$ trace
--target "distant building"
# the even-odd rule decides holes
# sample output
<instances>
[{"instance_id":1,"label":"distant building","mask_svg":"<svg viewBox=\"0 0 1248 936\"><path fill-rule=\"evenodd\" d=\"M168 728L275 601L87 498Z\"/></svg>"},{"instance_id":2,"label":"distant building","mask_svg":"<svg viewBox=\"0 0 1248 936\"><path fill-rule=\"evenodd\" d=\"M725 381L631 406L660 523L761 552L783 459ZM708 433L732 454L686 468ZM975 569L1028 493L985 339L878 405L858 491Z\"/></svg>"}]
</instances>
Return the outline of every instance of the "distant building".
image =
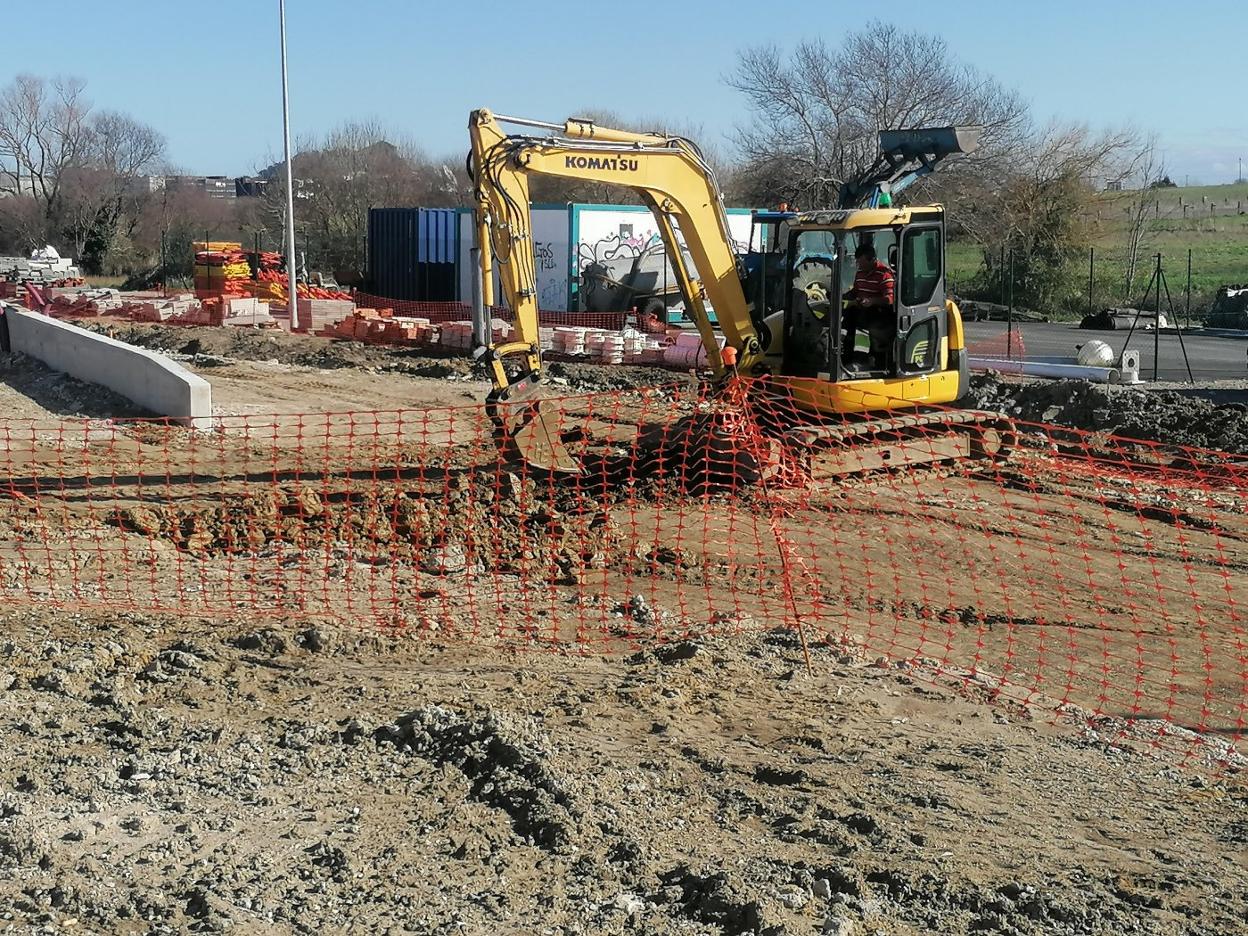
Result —
<instances>
[{"instance_id":1,"label":"distant building","mask_svg":"<svg viewBox=\"0 0 1248 936\"><path fill-rule=\"evenodd\" d=\"M232 199L236 197L236 186L235 181L232 177L220 176L166 176L165 181L165 187L169 189L177 189L201 191L213 198L226 199Z\"/></svg>"},{"instance_id":2,"label":"distant building","mask_svg":"<svg viewBox=\"0 0 1248 936\"><path fill-rule=\"evenodd\" d=\"M270 184L270 179L254 177L239 177L234 180L236 197L241 198L262 197Z\"/></svg>"},{"instance_id":3,"label":"distant building","mask_svg":"<svg viewBox=\"0 0 1248 936\"><path fill-rule=\"evenodd\" d=\"M10 197L16 195L31 197L35 196L36 190L34 180L30 177L18 176L16 184L11 176L6 175L0 178L0 197Z\"/></svg>"},{"instance_id":4,"label":"distant building","mask_svg":"<svg viewBox=\"0 0 1248 936\"><path fill-rule=\"evenodd\" d=\"M1121 180L1110 180L1105 183L1104 190L1117 192L1123 190L1123 184Z\"/></svg>"},{"instance_id":5,"label":"distant building","mask_svg":"<svg viewBox=\"0 0 1248 936\"><path fill-rule=\"evenodd\" d=\"M159 191L163 191L166 187L166 177L162 175L150 175L146 176L140 176L132 180L129 185L131 194L140 195L151 194Z\"/></svg>"}]
</instances>

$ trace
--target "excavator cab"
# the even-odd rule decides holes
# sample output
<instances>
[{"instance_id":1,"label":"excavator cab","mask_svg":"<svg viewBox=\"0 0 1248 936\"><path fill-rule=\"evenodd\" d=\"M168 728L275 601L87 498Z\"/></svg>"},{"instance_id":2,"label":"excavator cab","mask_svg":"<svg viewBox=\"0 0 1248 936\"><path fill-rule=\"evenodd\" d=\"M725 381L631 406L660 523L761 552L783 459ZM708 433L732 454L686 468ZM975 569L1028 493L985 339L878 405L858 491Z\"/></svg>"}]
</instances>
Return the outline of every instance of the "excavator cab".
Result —
<instances>
[{"instance_id":1,"label":"excavator cab","mask_svg":"<svg viewBox=\"0 0 1248 936\"><path fill-rule=\"evenodd\" d=\"M789 225L787 282L789 293L785 308L779 374L836 381L848 380L910 378L930 372L942 364L941 349L947 350L949 322L944 285L944 214L938 209L900 212L885 225L872 224L865 212L815 212L797 216ZM875 257L889 266L894 279L894 302L890 308L859 309L848 299L856 274L855 253L863 244L872 247Z\"/></svg>"},{"instance_id":2,"label":"excavator cab","mask_svg":"<svg viewBox=\"0 0 1248 936\"><path fill-rule=\"evenodd\" d=\"M793 394L802 404L821 413L850 413L892 409L909 401L940 404L958 400L970 386L960 317L945 293L945 215L941 206L897 207L893 199L949 155L972 152L978 145L977 128L935 128L880 132L880 157L860 180L842 187L838 209L801 212L786 221L786 296L782 309L767 316L766 329L772 337L766 351L767 368L783 383L793 377ZM859 308L848 298L856 276L855 253L863 244L872 247L876 258L890 268L894 282L893 303L888 307Z\"/></svg>"},{"instance_id":3,"label":"excavator cab","mask_svg":"<svg viewBox=\"0 0 1248 936\"><path fill-rule=\"evenodd\" d=\"M782 205L777 211L753 211L751 215L751 232L749 249L740 256L740 271L746 299L749 304L751 318L758 329L770 313L783 308L785 299L785 251L787 244L787 224L797 217L797 213Z\"/></svg>"}]
</instances>

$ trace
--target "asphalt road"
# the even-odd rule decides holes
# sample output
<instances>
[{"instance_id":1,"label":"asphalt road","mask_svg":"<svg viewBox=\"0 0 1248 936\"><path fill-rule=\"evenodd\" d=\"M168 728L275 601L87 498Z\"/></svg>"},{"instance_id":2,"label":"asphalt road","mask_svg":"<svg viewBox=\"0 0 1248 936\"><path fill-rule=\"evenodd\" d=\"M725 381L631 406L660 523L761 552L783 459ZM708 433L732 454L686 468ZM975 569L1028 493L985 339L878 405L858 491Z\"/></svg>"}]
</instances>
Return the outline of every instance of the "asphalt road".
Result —
<instances>
[{"instance_id":1,"label":"asphalt road","mask_svg":"<svg viewBox=\"0 0 1248 936\"><path fill-rule=\"evenodd\" d=\"M1205 381L1248 378L1248 336L1219 336L1184 334L1182 338L1194 380ZM1025 355L1039 357L1062 356L1075 357L1076 346L1094 338L1105 341L1116 351L1122 349L1128 332L1082 330L1070 323L1015 323L1015 335L1021 334ZM999 322L966 322L965 327L968 345L973 355L977 352L1001 357L1006 346L1007 324ZM1166 381L1186 381L1188 377L1179 337L1174 334L1162 334L1159 339L1159 379ZM1141 353L1141 379L1148 381L1153 377L1154 333L1137 331L1131 338L1130 346Z\"/></svg>"}]
</instances>

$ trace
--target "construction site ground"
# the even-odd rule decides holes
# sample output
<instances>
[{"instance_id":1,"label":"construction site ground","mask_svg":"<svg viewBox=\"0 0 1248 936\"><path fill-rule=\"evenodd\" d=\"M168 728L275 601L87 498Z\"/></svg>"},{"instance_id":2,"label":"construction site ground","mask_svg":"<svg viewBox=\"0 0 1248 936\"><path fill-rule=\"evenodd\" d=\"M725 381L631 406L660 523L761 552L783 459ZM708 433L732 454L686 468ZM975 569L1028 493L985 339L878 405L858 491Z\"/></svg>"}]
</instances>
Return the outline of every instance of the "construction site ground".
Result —
<instances>
[{"instance_id":1,"label":"construction site ground","mask_svg":"<svg viewBox=\"0 0 1248 936\"><path fill-rule=\"evenodd\" d=\"M1093 730L1048 722L903 670L838 663L833 648L815 647L813 679L791 632L691 642L619 657L505 651L364 633L332 623L227 621L214 625L153 615L7 611L0 618L0 700L5 757L0 762L0 932L498 933L771 934L839 933L1230 934L1248 928L1248 792L1241 785L1106 744Z\"/></svg>"},{"instance_id":2,"label":"construction site ground","mask_svg":"<svg viewBox=\"0 0 1248 936\"><path fill-rule=\"evenodd\" d=\"M227 500L266 520L253 484L177 494L175 524L144 512L164 487L118 475L106 505L128 524L108 523L50 481L96 471L63 447L43 458L43 434L61 418L136 415L119 402L20 359L0 359L0 408L36 427L8 448L26 467L22 491L0 508L0 540L17 543L33 521L25 497L44 490L39 549L6 549L9 590L34 581L47 607L6 607L0 626L0 700L6 757L0 766L0 927L113 932L254 931L649 933L1228 933L1248 930L1248 800L1241 760L1217 743L1244 731L1243 635L1209 630L1245 583L1248 531L1242 490L1181 493L1079 476L1041 453L991 472L927 472L904 481L868 479L779 506L780 532L842 575L798 600L829 623L811 635L813 677L768 581L781 575L774 534L756 503L682 501L678 528L642 498L600 505L650 529L652 562L642 573L609 559L601 573L522 588L502 574L474 587L494 600L472 607L471 571L432 573L414 544L371 529L357 580L324 570L293 586L280 529L262 527L271 549L242 560L224 551ZM175 352L214 384L214 408L225 417L435 408L479 401L486 391L467 363L400 350L227 330L124 326L118 336ZM1080 396L1078 406L1021 383L985 380L976 393L1025 417L1130 425L1162 405L1179 443L1208 442L1211 424L1234 451L1248 421L1243 409L1186 397ZM689 382L671 371L564 364L556 372L573 394ZM395 596L430 595L425 619L390 637L351 609L376 607L378 581ZM169 477L185 468L168 437L134 432L117 458L163 457ZM757 549L756 582L723 577L714 561L686 559L691 533L710 560ZM473 504L414 481L403 496L442 506L450 525L470 523ZM1122 718L1168 719L1172 738L1206 732L1209 747L1160 744ZM494 505L499 559L525 565L511 513ZM254 615L215 614L243 564ZM74 551L88 539L97 554L140 557L143 582ZM960 535L969 525L1012 544L1006 556L974 554ZM946 563L940 578L862 575L909 561ZM86 576L101 596L131 600L125 611L76 600ZM1007 694L965 675L971 669L1011 677ZM727 594L731 615L709 628L707 612ZM1018 619L1012 602L1067 626ZM1149 607L1161 587L1192 601ZM316 614L288 612L309 594L320 596ZM1161 502L1182 524L1136 511ZM221 444L221 464L257 456ZM176 539L199 510L196 544ZM266 497L305 496L285 481ZM345 457L330 440L323 459Z\"/></svg>"}]
</instances>

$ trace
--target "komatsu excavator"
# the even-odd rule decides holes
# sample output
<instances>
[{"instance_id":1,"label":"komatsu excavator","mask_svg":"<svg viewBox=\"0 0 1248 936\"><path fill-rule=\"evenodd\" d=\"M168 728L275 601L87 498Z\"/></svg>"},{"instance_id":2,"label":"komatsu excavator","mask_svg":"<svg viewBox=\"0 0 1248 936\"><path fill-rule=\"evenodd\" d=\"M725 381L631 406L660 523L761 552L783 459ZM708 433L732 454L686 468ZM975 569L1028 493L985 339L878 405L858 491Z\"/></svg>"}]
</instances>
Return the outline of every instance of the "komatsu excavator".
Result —
<instances>
[{"instance_id":1,"label":"komatsu excavator","mask_svg":"<svg viewBox=\"0 0 1248 936\"><path fill-rule=\"evenodd\" d=\"M471 112L469 170L473 179L480 278L474 302L474 354L489 363L494 387L486 402L504 450L541 470L576 473L582 468L543 409L544 389L529 192L530 176L543 175L618 185L635 193L653 214L689 315L700 333L713 380L724 385L739 374L751 393L783 399L769 428L787 448L800 450L819 477L965 458L1004 456L1012 443L1013 428L1001 415L939 407L962 398L970 385L961 315L944 291L945 225L943 207L896 207L891 198L948 156L976 149L977 128L882 131L880 156L862 183L842 188L839 209L795 213L776 226L773 267L782 271L782 289L762 288L748 301L716 177L694 144L680 137L615 130L576 117L559 124L502 116L483 109ZM854 279L854 250L866 243L894 269L896 285L893 307L877 311L864 350L845 327L846 295ZM494 271L515 320L515 340L494 343L483 311L493 306ZM502 124L530 128L524 133L505 133ZM777 412L792 415L774 426ZM726 345L721 353L715 323Z\"/></svg>"}]
</instances>

